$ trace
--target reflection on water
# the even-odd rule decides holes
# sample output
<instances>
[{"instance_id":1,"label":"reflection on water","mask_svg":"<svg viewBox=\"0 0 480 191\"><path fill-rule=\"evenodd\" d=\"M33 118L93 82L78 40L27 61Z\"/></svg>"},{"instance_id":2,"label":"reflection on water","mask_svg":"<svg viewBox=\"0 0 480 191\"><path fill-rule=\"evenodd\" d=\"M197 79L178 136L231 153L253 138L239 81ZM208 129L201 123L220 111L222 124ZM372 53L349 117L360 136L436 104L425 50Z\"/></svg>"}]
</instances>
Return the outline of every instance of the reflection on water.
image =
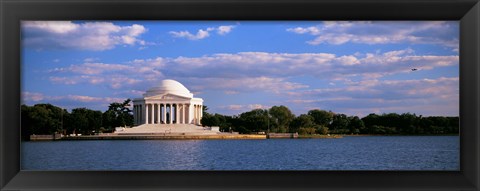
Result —
<instances>
[{"instance_id":1,"label":"reflection on water","mask_svg":"<svg viewBox=\"0 0 480 191\"><path fill-rule=\"evenodd\" d=\"M340 139L279 139L257 140L112 140L78 141L33 142L22 142L22 170L29 170L459 170L459 136L366 136L364 137L347 137Z\"/></svg>"}]
</instances>

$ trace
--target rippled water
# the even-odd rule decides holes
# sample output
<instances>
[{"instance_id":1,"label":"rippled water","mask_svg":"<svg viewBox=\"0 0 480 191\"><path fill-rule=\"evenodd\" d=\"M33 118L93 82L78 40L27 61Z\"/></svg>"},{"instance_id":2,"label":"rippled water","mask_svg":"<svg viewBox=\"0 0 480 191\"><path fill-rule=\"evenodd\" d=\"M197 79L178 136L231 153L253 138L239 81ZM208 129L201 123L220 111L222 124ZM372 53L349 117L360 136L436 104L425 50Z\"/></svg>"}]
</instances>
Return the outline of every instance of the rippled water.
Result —
<instances>
[{"instance_id":1,"label":"rippled water","mask_svg":"<svg viewBox=\"0 0 480 191\"><path fill-rule=\"evenodd\" d=\"M341 139L278 139L256 140L113 140L79 141L31 142L22 142L22 159L21 164L23 170L459 170L459 136L361 136L359 137L345 137Z\"/></svg>"}]
</instances>

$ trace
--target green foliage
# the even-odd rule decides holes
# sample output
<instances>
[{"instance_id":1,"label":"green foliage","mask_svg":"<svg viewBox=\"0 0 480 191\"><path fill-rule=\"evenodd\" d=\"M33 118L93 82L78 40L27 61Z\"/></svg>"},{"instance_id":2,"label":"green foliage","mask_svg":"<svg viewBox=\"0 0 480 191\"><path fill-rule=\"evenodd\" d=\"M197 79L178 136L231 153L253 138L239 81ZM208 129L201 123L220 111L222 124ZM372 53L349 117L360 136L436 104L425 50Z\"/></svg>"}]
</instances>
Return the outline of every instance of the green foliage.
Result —
<instances>
[{"instance_id":1,"label":"green foliage","mask_svg":"<svg viewBox=\"0 0 480 191\"><path fill-rule=\"evenodd\" d=\"M107 111L103 114L104 120L104 127L108 128L109 129L114 129L115 127L132 126L133 126L133 114L129 107L131 101L132 100L128 99L121 103L115 102L110 104Z\"/></svg>"},{"instance_id":2,"label":"green foliage","mask_svg":"<svg viewBox=\"0 0 480 191\"><path fill-rule=\"evenodd\" d=\"M335 114L331 111L317 110L311 110L306 114L295 117L288 107L282 106L274 106L268 110L260 109L255 109L236 116L227 116L219 114L209 114L207 105L203 107L203 117L201 121L203 126L219 126L221 131L226 132L232 131L241 133L270 132L276 133L297 132L302 135L323 134L411 134L459 134L459 117L445 117L439 116L425 117L409 113L398 114L392 113L378 115L373 113L361 118L354 116L348 116L344 114ZM71 112L49 104L37 104L33 106L21 105L21 126L22 138L27 139L32 134L47 134L60 133L69 134L73 133L90 134L101 132L111 132L117 127L134 125L132 112L128 107L131 100L127 99L122 103L111 103L105 112L91 110L86 108L75 108Z\"/></svg>"},{"instance_id":3,"label":"green foliage","mask_svg":"<svg viewBox=\"0 0 480 191\"><path fill-rule=\"evenodd\" d=\"M288 131L290 124L296 116L285 106L281 105L282 106L274 106L270 108L268 112L269 114L270 126L270 130L274 131L272 132Z\"/></svg>"},{"instance_id":4,"label":"green foliage","mask_svg":"<svg viewBox=\"0 0 480 191\"><path fill-rule=\"evenodd\" d=\"M205 105L202 106L202 111L204 115L206 114L209 108Z\"/></svg>"},{"instance_id":5,"label":"green foliage","mask_svg":"<svg viewBox=\"0 0 480 191\"><path fill-rule=\"evenodd\" d=\"M329 127L331 130L344 129L348 129L350 121L348 117L344 114L334 114L332 122L329 126Z\"/></svg>"},{"instance_id":6,"label":"green foliage","mask_svg":"<svg viewBox=\"0 0 480 191\"><path fill-rule=\"evenodd\" d=\"M347 117L349 118L349 121L348 128L351 134L358 134L362 131L364 131L365 127L364 123L359 117L355 116L351 117Z\"/></svg>"},{"instance_id":7,"label":"green foliage","mask_svg":"<svg viewBox=\"0 0 480 191\"><path fill-rule=\"evenodd\" d=\"M314 120L315 123L319 125L326 126L330 125L332 123L334 115L334 113L330 111L327 111L315 109L316 110L312 110L308 111L308 115L312 116Z\"/></svg>"},{"instance_id":8,"label":"green foliage","mask_svg":"<svg viewBox=\"0 0 480 191\"><path fill-rule=\"evenodd\" d=\"M329 133L329 131L328 127L322 126L318 126L317 129L317 133L320 134L325 135Z\"/></svg>"},{"instance_id":9,"label":"green foliage","mask_svg":"<svg viewBox=\"0 0 480 191\"><path fill-rule=\"evenodd\" d=\"M302 135L307 135L305 134L311 135L316 133L316 129L312 127L302 128L304 127L298 129L298 133Z\"/></svg>"},{"instance_id":10,"label":"green foliage","mask_svg":"<svg viewBox=\"0 0 480 191\"><path fill-rule=\"evenodd\" d=\"M458 134L459 130L459 117L444 117L436 116L428 117L416 116L415 114L405 113L400 115L393 113L379 115L375 114L371 114L361 119L364 123L366 128L364 131L360 131L360 133L369 134L407 134L405 135L424 134L428 135L437 134Z\"/></svg>"},{"instance_id":11,"label":"green foliage","mask_svg":"<svg viewBox=\"0 0 480 191\"><path fill-rule=\"evenodd\" d=\"M129 108L130 98L121 103L111 103L108 110L103 113L100 111L96 111L85 108L73 108L70 114L67 110L48 104L37 104L33 106L21 105L21 126L22 138L28 140L29 136L33 134L51 134L55 133L70 134L74 133L87 134L91 134L101 132L112 132L115 127L124 126L129 126L133 125L133 116Z\"/></svg>"},{"instance_id":12,"label":"green foliage","mask_svg":"<svg viewBox=\"0 0 480 191\"><path fill-rule=\"evenodd\" d=\"M233 131L243 133L249 133L263 131L267 131L275 133L297 132L300 134L349 134L451 134L458 134L459 117L423 117L408 113L401 114L391 113L379 115L373 113L361 119L357 116L348 116L344 114L335 114L331 111L317 110L311 110L306 114L295 117L286 106L274 106L268 110L258 109L242 113L238 116L226 116L218 114L212 115L205 112L202 124L206 126L220 126L220 130L226 132Z\"/></svg>"},{"instance_id":13,"label":"green foliage","mask_svg":"<svg viewBox=\"0 0 480 191\"><path fill-rule=\"evenodd\" d=\"M220 120L217 116L210 114L206 112L205 111L203 118L202 116L201 122L202 126L206 126L210 127L215 126L219 126L220 124Z\"/></svg>"},{"instance_id":14,"label":"green foliage","mask_svg":"<svg viewBox=\"0 0 480 191\"><path fill-rule=\"evenodd\" d=\"M314 119L312 116L304 114L302 114L294 119L291 124L290 132L299 132L301 128L305 129L306 128L312 128L315 126Z\"/></svg>"},{"instance_id":15,"label":"green foliage","mask_svg":"<svg viewBox=\"0 0 480 191\"><path fill-rule=\"evenodd\" d=\"M70 121L70 126L68 126L67 132L72 133L77 133L89 135L99 131L102 126L102 112L100 111L96 111L85 108L75 108L77 109L73 109L71 114L70 115L71 120Z\"/></svg>"},{"instance_id":16,"label":"green foliage","mask_svg":"<svg viewBox=\"0 0 480 191\"><path fill-rule=\"evenodd\" d=\"M247 128L247 132L264 132L268 130L269 124L268 110L258 109L254 109L254 110L240 114L240 118L239 116L241 126L245 127L246 130Z\"/></svg>"},{"instance_id":17,"label":"green foliage","mask_svg":"<svg viewBox=\"0 0 480 191\"><path fill-rule=\"evenodd\" d=\"M32 134L52 134L58 132L62 132L63 128L63 117L64 110L58 107L54 106L50 104L37 104L30 107L31 106L21 105L21 118L22 134L22 138L27 139Z\"/></svg>"}]
</instances>

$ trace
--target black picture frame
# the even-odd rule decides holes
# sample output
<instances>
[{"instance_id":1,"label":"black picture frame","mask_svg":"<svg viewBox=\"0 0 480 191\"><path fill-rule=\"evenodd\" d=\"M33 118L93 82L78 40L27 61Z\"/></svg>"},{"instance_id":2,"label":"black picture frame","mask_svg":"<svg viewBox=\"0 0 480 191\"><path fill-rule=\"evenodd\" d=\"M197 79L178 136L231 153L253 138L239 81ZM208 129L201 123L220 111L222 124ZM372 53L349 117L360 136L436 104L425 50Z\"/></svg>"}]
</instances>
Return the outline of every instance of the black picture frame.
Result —
<instances>
[{"instance_id":1,"label":"black picture frame","mask_svg":"<svg viewBox=\"0 0 480 191\"><path fill-rule=\"evenodd\" d=\"M480 4L478 0L178 0L115 0L0 0L1 33L0 96L0 190L7 190L479 190L480 186L480 138L479 124L480 112ZM20 171L20 77L21 73L20 20L460 20L460 154L460 171Z\"/></svg>"}]
</instances>

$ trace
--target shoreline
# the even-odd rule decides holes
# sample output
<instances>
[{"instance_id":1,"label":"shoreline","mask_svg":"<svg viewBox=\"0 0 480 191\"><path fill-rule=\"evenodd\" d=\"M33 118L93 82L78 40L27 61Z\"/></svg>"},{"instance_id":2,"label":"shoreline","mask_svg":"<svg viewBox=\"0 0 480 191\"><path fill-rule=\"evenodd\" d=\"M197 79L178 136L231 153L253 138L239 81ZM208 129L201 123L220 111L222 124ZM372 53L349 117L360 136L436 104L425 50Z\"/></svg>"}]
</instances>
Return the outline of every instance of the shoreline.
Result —
<instances>
[{"instance_id":1,"label":"shoreline","mask_svg":"<svg viewBox=\"0 0 480 191\"><path fill-rule=\"evenodd\" d=\"M92 135L70 136L64 136L60 137L59 135L40 135L32 136L29 141L60 141L64 140L68 141L73 140L246 140L250 139L251 140L255 139L259 140L264 139L335 139L347 137L356 137L379 136L460 136L456 134L428 135L384 135L372 134L350 135L341 134L321 135L310 135L284 136L275 137L269 136L265 134L233 134L229 133L211 134L199 134L177 133L173 134L157 133L146 133L144 134L112 134Z\"/></svg>"},{"instance_id":2,"label":"shoreline","mask_svg":"<svg viewBox=\"0 0 480 191\"><path fill-rule=\"evenodd\" d=\"M173 134L175 135L169 134L138 134L134 135L93 135L79 136L63 137L59 140L220 140L233 139L231 140L238 139L266 139L266 135L246 134L213 134L208 135L194 134Z\"/></svg>"}]
</instances>

